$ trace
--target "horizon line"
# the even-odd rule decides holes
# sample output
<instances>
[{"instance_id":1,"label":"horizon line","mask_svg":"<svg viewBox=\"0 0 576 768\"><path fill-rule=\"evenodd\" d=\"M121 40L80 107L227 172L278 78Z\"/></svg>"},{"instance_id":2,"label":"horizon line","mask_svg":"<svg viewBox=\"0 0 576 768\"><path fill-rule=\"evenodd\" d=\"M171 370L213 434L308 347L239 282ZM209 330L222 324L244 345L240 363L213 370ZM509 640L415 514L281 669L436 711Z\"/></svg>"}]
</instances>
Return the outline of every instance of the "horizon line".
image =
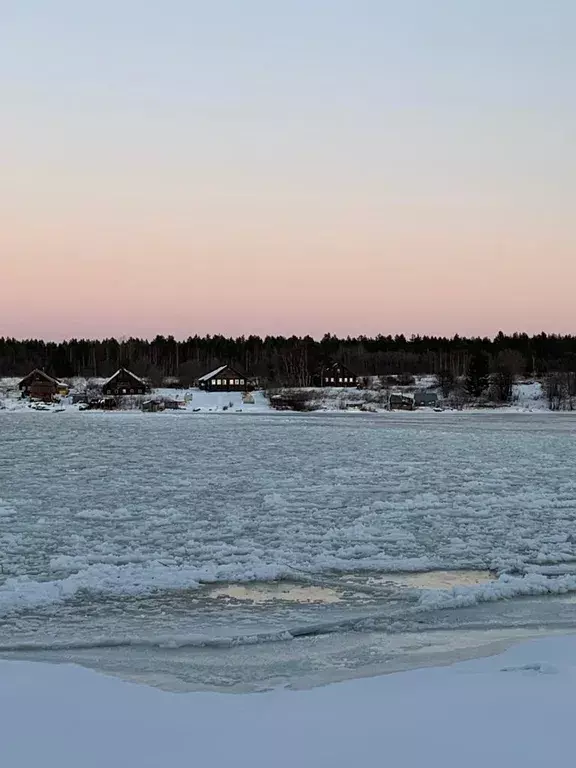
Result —
<instances>
[{"instance_id":1,"label":"horizon line","mask_svg":"<svg viewBox=\"0 0 576 768\"><path fill-rule=\"evenodd\" d=\"M341 336L327 331L321 336L315 336L311 334L267 334L263 335L256 333L242 334L238 336L227 335L222 333L189 335L185 337L177 337L172 334L165 335L158 333L155 337L126 335L89 337L85 336L75 336L59 339L36 337L18 337L6 335L0 335L0 342L13 341L17 343L32 342L50 344L68 344L74 342L98 342L113 341L119 344L123 344L133 341L151 343L158 339L169 340L181 344L196 339L206 339L221 338L232 341L248 340L252 337L263 341L267 338L309 340L319 344L327 337L342 342L364 340L373 341L380 338L387 339L394 341L403 339L405 344L424 339L453 341L457 339L464 341L487 341L494 342L497 338L511 339L515 337L527 337L531 339L540 337L555 338L576 338L576 333L561 333L542 331L533 334L519 330L507 334L501 330L493 335L464 335L457 332L451 335L412 333L408 335L404 333L387 334L381 333L374 335L364 334Z\"/></svg>"}]
</instances>

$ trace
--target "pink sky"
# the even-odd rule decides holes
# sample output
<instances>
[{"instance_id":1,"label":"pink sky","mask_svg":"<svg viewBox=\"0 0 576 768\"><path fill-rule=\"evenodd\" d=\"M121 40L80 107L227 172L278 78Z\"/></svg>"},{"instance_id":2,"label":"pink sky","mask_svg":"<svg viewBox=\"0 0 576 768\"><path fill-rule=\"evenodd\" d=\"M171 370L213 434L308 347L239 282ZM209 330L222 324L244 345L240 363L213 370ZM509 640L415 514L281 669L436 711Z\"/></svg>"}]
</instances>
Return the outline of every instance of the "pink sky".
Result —
<instances>
[{"instance_id":1,"label":"pink sky","mask_svg":"<svg viewBox=\"0 0 576 768\"><path fill-rule=\"evenodd\" d=\"M257 12L250 23L232 2L223 16L205 5L168 0L172 15L149 8L137 16L107 0L89 13L67 0L59 0L52 9L29 14L23 6L7 14L0 87L4 95L0 139L5 150L0 173L0 335L46 338L215 334L394 334L491 335L499 331L576 333L572 294L576 278L576 216L575 104L570 76L576 64L568 20L576 21L572 5L542 17L536 4L511 1L509 18L495 1L487 0L478 13L463 9L442 15L419 1L421 25L397 4L361 0L362 9L334 0L330 15L296 0L280 26L261 0L246 0Z\"/></svg>"}]
</instances>

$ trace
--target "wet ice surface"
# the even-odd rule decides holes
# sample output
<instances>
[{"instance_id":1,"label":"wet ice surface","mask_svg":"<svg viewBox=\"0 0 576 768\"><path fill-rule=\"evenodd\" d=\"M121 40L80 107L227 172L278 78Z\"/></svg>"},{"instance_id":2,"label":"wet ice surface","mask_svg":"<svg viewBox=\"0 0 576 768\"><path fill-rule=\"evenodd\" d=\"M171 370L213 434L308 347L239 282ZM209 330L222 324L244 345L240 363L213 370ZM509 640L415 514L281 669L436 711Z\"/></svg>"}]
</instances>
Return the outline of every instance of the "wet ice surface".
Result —
<instances>
[{"instance_id":1,"label":"wet ice surface","mask_svg":"<svg viewBox=\"0 0 576 768\"><path fill-rule=\"evenodd\" d=\"M505 572L545 571L553 582L556 570L571 572L576 564L576 419L550 415L322 415L62 414L0 414L0 650L4 655L74 661L175 690L202 688L251 689L282 683L297 686L473 655L525 635L575 627L576 607L572 595L483 603L445 611L420 605L422 590L472 589Z\"/></svg>"}]
</instances>

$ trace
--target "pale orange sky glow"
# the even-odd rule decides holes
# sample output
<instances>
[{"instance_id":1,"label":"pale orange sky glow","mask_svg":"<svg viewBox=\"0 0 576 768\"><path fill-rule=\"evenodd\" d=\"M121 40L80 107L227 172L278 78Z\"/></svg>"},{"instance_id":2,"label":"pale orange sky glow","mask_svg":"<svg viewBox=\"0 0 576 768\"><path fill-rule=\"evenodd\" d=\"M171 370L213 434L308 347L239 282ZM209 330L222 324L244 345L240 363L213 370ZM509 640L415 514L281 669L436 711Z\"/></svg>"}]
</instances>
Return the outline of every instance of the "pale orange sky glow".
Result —
<instances>
[{"instance_id":1,"label":"pale orange sky glow","mask_svg":"<svg viewBox=\"0 0 576 768\"><path fill-rule=\"evenodd\" d=\"M576 58L568 30L576 14L568 2L542 17L537 2L510 2L510 17L503 17L498 2L485 2L480 10L432 14L424 1L404 10L391 3L334 4L293 2L279 29L263 3L251 0L253 25L229 3L229 15L174 0L131 19L127 1L120 12L110 1L89 13L64 0L34 14L15 9L8 12L0 78L4 101L0 135L3 152L0 181L0 336L47 338L216 334L394 334L491 335L503 331L575 333L572 289L576 279L576 218L575 99L570 81ZM416 5L427 22L411 27Z\"/></svg>"}]
</instances>

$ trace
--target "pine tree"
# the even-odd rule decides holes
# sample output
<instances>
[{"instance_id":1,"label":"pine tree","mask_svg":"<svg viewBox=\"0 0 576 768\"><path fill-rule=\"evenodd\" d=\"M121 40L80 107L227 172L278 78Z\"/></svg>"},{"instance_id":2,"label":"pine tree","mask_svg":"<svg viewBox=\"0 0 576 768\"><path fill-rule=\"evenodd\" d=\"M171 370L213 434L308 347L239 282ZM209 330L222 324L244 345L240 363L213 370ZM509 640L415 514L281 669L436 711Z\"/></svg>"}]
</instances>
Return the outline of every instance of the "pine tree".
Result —
<instances>
[{"instance_id":1,"label":"pine tree","mask_svg":"<svg viewBox=\"0 0 576 768\"><path fill-rule=\"evenodd\" d=\"M480 397L487 389L489 385L490 373L489 359L487 355L481 351L472 355L469 361L466 373L465 386L466 391L473 397Z\"/></svg>"}]
</instances>

